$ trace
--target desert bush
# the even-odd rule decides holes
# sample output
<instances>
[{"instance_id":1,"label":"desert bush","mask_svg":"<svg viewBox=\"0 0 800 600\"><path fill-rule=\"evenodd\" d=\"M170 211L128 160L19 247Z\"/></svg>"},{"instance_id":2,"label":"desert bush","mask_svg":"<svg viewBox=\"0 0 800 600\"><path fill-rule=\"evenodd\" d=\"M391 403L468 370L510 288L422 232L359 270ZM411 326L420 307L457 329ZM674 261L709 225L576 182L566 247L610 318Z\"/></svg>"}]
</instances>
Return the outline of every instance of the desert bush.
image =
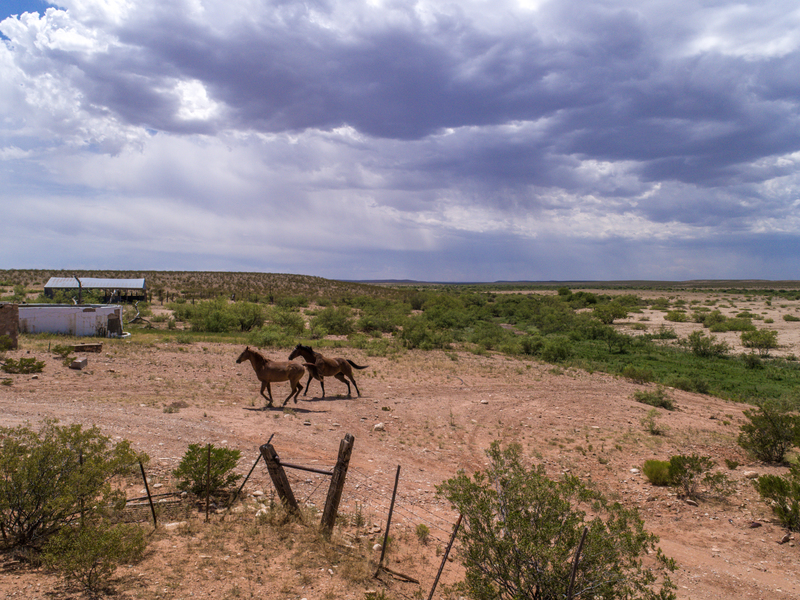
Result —
<instances>
[{"instance_id":1,"label":"desert bush","mask_svg":"<svg viewBox=\"0 0 800 600\"><path fill-rule=\"evenodd\" d=\"M528 355L534 356L539 355L545 344L545 338L537 334L532 335L526 335L521 338L521 353Z\"/></svg>"},{"instance_id":2,"label":"desert bush","mask_svg":"<svg viewBox=\"0 0 800 600\"><path fill-rule=\"evenodd\" d=\"M665 425L659 423L657 419L660 415L656 408L652 408L640 421L644 428L652 435L663 435L670 429Z\"/></svg>"},{"instance_id":3,"label":"desert bush","mask_svg":"<svg viewBox=\"0 0 800 600\"><path fill-rule=\"evenodd\" d=\"M783 461L786 454L791 447L796 444L800 445L800 416L797 415L797 404L786 399L763 400L758 404L756 409L745 410L744 415L750 422L742 425L738 439L739 445L755 457L766 462L779 463Z\"/></svg>"},{"instance_id":4,"label":"desert bush","mask_svg":"<svg viewBox=\"0 0 800 600\"><path fill-rule=\"evenodd\" d=\"M419 541L423 544L427 544L430 534L430 530L428 526L422 523L421 523L416 526L415 532Z\"/></svg>"},{"instance_id":5,"label":"desert bush","mask_svg":"<svg viewBox=\"0 0 800 600\"><path fill-rule=\"evenodd\" d=\"M792 464L787 478L776 475L762 475L753 483L762 498L768 500L774 513L782 525L793 531L800 531L800 465Z\"/></svg>"},{"instance_id":6,"label":"desert bush","mask_svg":"<svg viewBox=\"0 0 800 600\"><path fill-rule=\"evenodd\" d=\"M621 372L622 376L636 383L642 384L654 381L654 374L651 368L638 367L634 365L629 364L624 366Z\"/></svg>"},{"instance_id":7,"label":"desert bush","mask_svg":"<svg viewBox=\"0 0 800 600\"><path fill-rule=\"evenodd\" d=\"M406 348L411 349L417 348L422 350L443 349L449 348L453 340L452 333L448 330L441 330L436 328L428 321L419 317L409 317L404 322L400 337Z\"/></svg>"},{"instance_id":8,"label":"desert bush","mask_svg":"<svg viewBox=\"0 0 800 600\"><path fill-rule=\"evenodd\" d=\"M669 385L674 388L689 392L694 392L704 394L708 394L710 387L707 381L698 376L694 375L695 376L676 376L669 380Z\"/></svg>"},{"instance_id":9,"label":"desert bush","mask_svg":"<svg viewBox=\"0 0 800 600\"><path fill-rule=\"evenodd\" d=\"M334 307L330 306L323 309L313 317L310 323L311 327L315 329L321 329L332 335L348 335L354 331L354 327L352 313L351 309L344 307Z\"/></svg>"},{"instance_id":10,"label":"desert bush","mask_svg":"<svg viewBox=\"0 0 800 600\"><path fill-rule=\"evenodd\" d=\"M671 310L666 313L664 319L671 322L689 322L689 317L685 311L679 310Z\"/></svg>"},{"instance_id":11,"label":"desert bush","mask_svg":"<svg viewBox=\"0 0 800 600\"><path fill-rule=\"evenodd\" d=\"M658 486L666 486L670 484L669 469L669 461L663 461L653 459L645 461L643 468L643 473L651 484Z\"/></svg>"},{"instance_id":12,"label":"desert bush","mask_svg":"<svg viewBox=\"0 0 800 600\"><path fill-rule=\"evenodd\" d=\"M668 470L670 485L676 488L681 495L688 498L696 499L701 497L706 494L713 495L727 495L730 491L730 483L725 474L717 472L711 472L715 464L710 457L694 454L690 455L677 455L670 458ZM700 489L701 484L705 489L705 494Z\"/></svg>"},{"instance_id":13,"label":"desert bush","mask_svg":"<svg viewBox=\"0 0 800 600\"><path fill-rule=\"evenodd\" d=\"M798 317L794 315L788 314L784 314L782 318L783 318L784 321L791 322L795 322L800 321L800 317Z\"/></svg>"},{"instance_id":14,"label":"desert bush","mask_svg":"<svg viewBox=\"0 0 800 600\"><path fill-rule=\"evenodd\" d=\"M565 361L573 355L573 348L569 339L564 336L550 336L545 339L544 345L539 355L544 361L554 363Z\"/></svg>"},{"instance_id":15,"label":"desert bush","mask_svg":"<svg viewBox=\"0 0 800 600\"><path fill-rule=\"evenodd\" d=\"M44 362L33 358L28 358L22 357L17 360L12 358L7 358L4 363L0 368L3 371L10 374L26 374L39 373L43 371L45 364Z\"/></svg>"},{"instance_id":16,"label":"desert bush","mask_svg":"<svg viewBox=\"0 0 800 600\"><path fill-rule=\"evenodd\" d=\"M234 317L238 325L239 331L250 331L263 325L265 321L265 316L263 308L257 304L249 302L236 302L228 307Z\"/></svg>"},{"instance_id":17,"label":"desert bush","mask_svg":"<svg viewBox=\"0 0 800 600\"><path fill-rule=\"evenodd\" d=\"M80 425L60 426L54 421L47 421L37 433L28 427L0 428L0 526L3 532L2 546L38 548L51 536L86 513L99 513L113 506L119 499L119 494L112 491L110 481L112 477L127 473L141 460L146 460L146 455L134 453L127 440L114 444L95 427L85 430Z\"/></svg>"},{"instance_id":18,"label":"desert bush","mask_svg":"<svg viewBox=\"0 0 800 600\"><path fill-rule=\"evenodd\" d=\"M723 321L715 323L709 326L709 331L717 333L732 331L741 331L739 332L754 331L756 328L749 318L738 317L736 318L727 318Z\"/></svg>"},{"instance_id":19,"label":"desert bush","mask_svg":"<svg viewBox=\"0 0 800 600\"><path fill-rule=\"evenodd\" d=\"M674 598L673 585L666 575L666 569L674 569L674 564L657 549L657 537L645 531L643 522L636 511L606 501L601 494L586 487L578 478L567 474L558 480L549 480L542 465L528 468L523 465L521 446L515 445L502 449L495 441L487 452L490 462L488 467L470 477L462 472L437 487L437 492L449 501L464 517L464 525L459 535L462 546L461 558L466 570L464 585L468 597L484 600L524 598L566 598L573 558L585 526L588 531L576 571L573 596L601 599L634 598L667 600ZM655 571L643 566L641 557L655 549L660 560ZM656 575L658 571L665 576L659 586Z\"/></svg>"},{"instance_id":20,"label":"desert bush","mask_svg":"<svg viewBox=\"0 0 800 600\"><path fill-rule=\"evenodd\" d=\"M4 352L10 350L14 347L12 338L8 335L2 334L4 335L0 335L0 352Z\"/></svg>"},{"instance_id":21,"label":"desert bush","mask_svg":"<svg viewBox=\"0 0 800 600\"><path fill-rule=\"evenodd\" d=\"M666 409L671 411L675 409L674 401L672 399L667 393L665 388L659 385L655 390L643 390L634 392L633 397L635 401L652 406Z\"/></svg>"},{"instance_id":22,"label":"desert bush","mask_svg":"<svg viewBox=\"0 0 800 600\"><path fill-rule=\"evenodd\" d=\"M275 308L268 313L268 318L271 323L279 328L288 336L299 336L304 334L306 327L304 318L300 313L282 308Z\"/></svg>"},{"instance_id":23,"label":"desert bush","mask_svg":"<svg viewBox=\"0 0 800 600\"><path fill-rule=\"evenodd\" d=\"M688 336L687 341L692 353L699 357L717 357L726 355L729 348L726 342L717 342L714 336L707 336L701 331L694 331Z\"/></svg>"},{"instance_id":24,"label":"desert bush","mask_svg":"<svg viewBox=\"0 0 800 600\"><path fill-rule=\"evenodd\" d=\"M630 310L618 302L610 302L610 303L599 305L594 308L592 314L604 324L609 325L613 323L615 319L621 319L627 317Z\"/></svg>"},{"instance_id":25,"label":"desert bush","mask_svg":"<svg viewBox=\"0 0 800 600\"><path fill-rule=\"evenodd\" d=\"M743 346L757 351L760 356L765 357L769 355L769 351L778 347L778 333L774 330L763 329L754 331L746 331L741 334L741 339Z\"/></svg>"},{"instance_id":26,"label":"desert bush","mask_svg":"<svg viewBox=\"0 0 800 600\"><path fill-rule=\"evenodd\" d=\"M212 493L226 490L234 485L242 476L233 472L241 455L240 450L216 447L212 445L190 444L178 467L173 472L173 476L178 480L177 488L199 496L204 495L207 489Z\"/></svg>"},{"instance_id":27,"label":"desert bush","mask_svg":"<svg viewBox=\"0 0 800 600\"><path fill-rule=\"evenodd\" d=\"M42 557L45 565L58 571L68 580L77 582L90 594L95 595L109 588L113 573L119 565L135 563L143 558L147 543L143 528L139 525L120 523L115 524L104 520L83 522L80 526L62 528L48 541L43 550Z\"/></svg>"},{"instance_id":28,"label":"desert bush","mask_svg":"<svg viewBox=\"0 0 800 600\"><path fill-rule=\"evenodd\" d=\"M497 348L508 338L509 334L501 327L495 323L487 322L480 322L475 327L468 339L471 342L486 350L492 350Z\"/></svg>"}]
</instances>

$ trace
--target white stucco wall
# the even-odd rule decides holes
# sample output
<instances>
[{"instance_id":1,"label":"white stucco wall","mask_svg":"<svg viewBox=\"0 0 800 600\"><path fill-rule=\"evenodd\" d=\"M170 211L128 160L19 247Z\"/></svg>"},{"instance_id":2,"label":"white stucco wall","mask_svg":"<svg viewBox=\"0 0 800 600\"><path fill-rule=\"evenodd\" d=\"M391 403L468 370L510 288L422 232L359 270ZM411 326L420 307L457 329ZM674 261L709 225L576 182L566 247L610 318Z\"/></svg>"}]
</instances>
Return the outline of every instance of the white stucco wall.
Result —
<instances>
[{"instance_id":1,"label":"white stucco wall","mask_svg":"<svg viewBox=\"0 0 800 600\"><path fill-rule=\"evenodd\" d=\"M118 305L68 305L41 304L37 305L19 305L19 333L53 333L78 336L93 336L106 337L108 333L108 321L109 315L116 314L121 322L122 316L122 307Z\"/></svg>"}]
</instances>

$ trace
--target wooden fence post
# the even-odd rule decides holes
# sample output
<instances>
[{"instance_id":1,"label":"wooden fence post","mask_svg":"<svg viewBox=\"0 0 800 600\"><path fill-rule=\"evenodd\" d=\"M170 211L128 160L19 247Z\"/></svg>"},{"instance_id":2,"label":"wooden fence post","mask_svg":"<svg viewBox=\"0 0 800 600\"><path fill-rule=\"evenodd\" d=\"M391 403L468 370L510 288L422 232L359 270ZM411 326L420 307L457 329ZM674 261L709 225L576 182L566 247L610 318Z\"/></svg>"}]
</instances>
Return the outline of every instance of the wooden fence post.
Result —
<instances>
[{"instance_id":1,"label":"wooden fence post","mask_svg":"<svg viewBox=\"0 0 800 600\"><path fill-rule=\"evenodd\" d=\"M153 519L154 523L154 527L157 527L157 518L155 509L149 487L144 467L140 459L139 464L144 483L148 501L150 506Z\"/></svg>"},{"instance_id":2,"label":"wooden fence post","mask_svg":"<svg viewBox=\"0 0 800 600\"><path fill-rule=\"evenodd\" d=\"M351 455L354 443L354 437L348 433L340 443L339 453L336 465L334 468L323 514L321 523L323 532L327 537L332 533L342 494Z\"/></svg>"},{"instance_id":3,"label":"wooden fence post","mask_svg":"<svg viewBox=\"0 0 800 600\"><path fill-rule=\"evenodd\" d=\"M281 500L291 512L299 516L300 514L300 509L292 491L286 474L272 445L268 443L260 446L260 451L267 465L268 471L278 494Z\"/></svg>"}]
</instances>

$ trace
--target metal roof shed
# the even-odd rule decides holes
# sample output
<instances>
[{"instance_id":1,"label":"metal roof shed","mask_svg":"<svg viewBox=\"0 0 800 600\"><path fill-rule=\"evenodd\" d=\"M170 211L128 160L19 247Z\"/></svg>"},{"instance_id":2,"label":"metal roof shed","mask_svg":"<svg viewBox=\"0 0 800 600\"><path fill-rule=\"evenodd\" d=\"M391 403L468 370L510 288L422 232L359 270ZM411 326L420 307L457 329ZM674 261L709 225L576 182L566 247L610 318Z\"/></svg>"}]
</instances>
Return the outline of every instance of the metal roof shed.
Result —
<instances>
[{"instance_id":1,"label":"metal roof shed","mask_svg":"<svg viewBox=\"0 0 800 600\"><path fill-rule=\"evenodd\" d=\"M102 290L107 300L115 299L146 300L146 282L144 278L138 279L112 279L85 277L51 277L45 285L44 290L45 295L52 298L56 291L91 290Z\"/></svg>"}]
</instances>

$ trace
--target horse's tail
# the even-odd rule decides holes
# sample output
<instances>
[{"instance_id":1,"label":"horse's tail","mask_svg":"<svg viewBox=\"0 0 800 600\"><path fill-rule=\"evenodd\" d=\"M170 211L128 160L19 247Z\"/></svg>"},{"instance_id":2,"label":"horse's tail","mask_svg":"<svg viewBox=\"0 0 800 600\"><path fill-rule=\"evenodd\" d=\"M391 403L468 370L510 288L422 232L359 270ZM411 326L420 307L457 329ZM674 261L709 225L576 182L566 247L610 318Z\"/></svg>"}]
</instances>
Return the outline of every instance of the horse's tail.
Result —
<instances>
[{"instance_id":1,"label":"horse's tail","mask_svg":"<svg viewBox=\"0 0 800 600\"><path fill-rule=\"evenodd\" d=\"M368 364L367 366L360 366L356 364L352 361L350 359L346 359L349 364L354 368L359 369L359 370L368 368Z\"/></svg>"}]
</instances>

